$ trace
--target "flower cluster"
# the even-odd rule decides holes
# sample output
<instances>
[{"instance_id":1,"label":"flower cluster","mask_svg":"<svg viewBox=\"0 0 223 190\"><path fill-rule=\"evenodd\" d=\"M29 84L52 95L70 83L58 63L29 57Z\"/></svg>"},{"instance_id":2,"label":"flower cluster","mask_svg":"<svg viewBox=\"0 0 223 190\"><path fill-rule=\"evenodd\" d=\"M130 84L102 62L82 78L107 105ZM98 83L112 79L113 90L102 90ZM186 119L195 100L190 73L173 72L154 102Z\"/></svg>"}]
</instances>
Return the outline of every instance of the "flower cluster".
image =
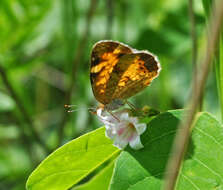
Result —
<instances>
[{"instance_id":1,"label":"flower cluster","mask_svg":"<svg viewBox=\"0 0 223 190\"><path fill-rule=\"evenodd\" d=\"M122 149L126 147L129 144L132 148L137 150L143 148L143 146L140 140L140 136L146 129L146 124L144 123L139 123L138 118L136 117L132 117L130 116L128 111L127 110L117 111L112 114L106 113L108 112L102 111L104 110L100 108L98 109L97 110L97 115L100 120L101 121L105 124L106 130L106 136L114 141L114 145L119 148Z\"/></svg>"}]
</instances>

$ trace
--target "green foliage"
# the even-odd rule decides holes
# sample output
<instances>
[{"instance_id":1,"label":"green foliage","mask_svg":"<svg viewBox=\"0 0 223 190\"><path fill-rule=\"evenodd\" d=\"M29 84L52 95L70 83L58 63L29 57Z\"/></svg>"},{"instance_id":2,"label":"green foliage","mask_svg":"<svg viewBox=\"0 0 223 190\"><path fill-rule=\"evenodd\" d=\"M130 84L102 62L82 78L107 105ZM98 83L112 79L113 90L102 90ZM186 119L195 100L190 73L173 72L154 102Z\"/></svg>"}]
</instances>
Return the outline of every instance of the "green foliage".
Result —
<instances>
[{"instance_id":1,"label":"green foliage","mask_svg":"<svg viewBox=\"0 0 223 190\"><path fill-rule=\"evenodd\" d=\"M110 159L113 155L119 152L119 150L113 146L111 141L105 137L105 132L104 128L100 128L90 133L84 135L68 143L54 152L39 165L36 170L32 173L27 182L27 189L30 190L46 189L59 190L63 190L67 189L78 182L85 177L91 172L106 161Z\"/></svg>"},{"instance_id":2,"label":"green foliage","mask_svg":"<svg viewBox=\"0 0 223 190\"><path fill-rule=\"evenodd\" d=\"M207 16L208 18L210 14L213 1L214 0L202 0L203 5L205 12Z\"/></svg>"},{"instance_id":3,"label":"green foliage","mask_svg":"<svg viewBox=\"0 0 223 190\"><path fill-rule=\"evenodd\" d=\"M106 189L110 183L110 190L119 190L129 189L134 190L145 189L160 189L162 182L167 161L169 157L172 144L177 128L179 122L184 110L167 111L159 115L153 119L148 123L147 131L142 136L142 141L144 145L143 149L136 151L129 147L123 151L118 158L114 167L113 163L106 167L87 183L73 189L75 190ZM101 165L113 155L120 151L113 147L110 140L107 139L104 134L104 128L101 128L70 142L57 150L41 163L28 179L27 186L27 190L44 189L56 189L60 190L67 189L78 182L100 165ZM223 148L223 129L219 122L208 113L199 113L194 124L190 141L178 179L176 189L211 189L223 187L223 176L221 171L223 170Z\"/></svg>"},{"instance_id":4,"label":"green foliage","mask_svg":"<svg viewBox=\"0 0 223 190\"><path fill-rule=\"evenodd\" d=\"M112 23L108 23L108 1L99 0L94 9L91 24L85 24L91 0L37 0L33 1L27 0L0 0L0 69L3 68L8 79L9 86L2 79L0 74L0 189L24 190L25 182L38 163L45 159L50 151L57 150L61 126L64 126L64 134L61 139L60 146L88 132L96 129L100 125L95 115L89 113L87 108L96 107L98 103L92 94L89 77L89 59L91 49L94 43L105 38L107 30L111 33L110 39L121 41L139 50L146 49L157 55L162 65L162 70L159 77L145 90L130 100L139 108L148 105L160 111L182 108L188 98L193 71L191 61L191 52L190 23L188 17L188 6L187 1L165 0L147 1L149 0L131 1L121 0L113 1L113 9L109 9L113 14ZM215 77L211 71L204 98L204 110L212 113L219 119L221 114L219 107L219 101L217 94L216 82ZM202 1L194 1L195 7L196 29L198 37L198 45L201 49L204 42L206 12L202 9ZM72 68L74 64L76 68L74 72L75 77L71 102L66 102L66 96L71 80ZM90 25L89 33L86 38L86 43L81 56L76 58L76 54L85 30ZM63 106L68 103L75 104L75 112L67 113ZM35 138L32 131L36 131L41 141L48 147L47 151ZM209 11L211 0L203 0L205 10ZM96 176L92 180L92 184L104 180ZM221 61L223 56L221 43L219 54ZM13 97L10 88L11 87L17 98ZM220 76L217 82L220 90ZM74 59L78 59L78 63L74 63ZM25 109L21 111L21 105ZM160 183L156 179L154 183ZM89 189L91 184L89 181Z\"/></svg>"},{"instance_id":5,"label":"green foliage","mask_svg":"<svg viewBox=\"0 0 223 190\"><path fill-rule=\"evenodd\" d=\"M170 154L170 150L176 130L177 125L180 119L181 111L172 111L161 114L149 123L147 132L143 136L143 140L145 148L139 151L134 151L129 148L121 153L117 161L111 184L110 190L115 190L132 189L130 190L148 189L155 190L160 189L162 183L166 165L166 163ZM222 147L223 137L223 128L209 113L199 113L196 119L196 121L193 127L192 134L182 167L177 181L176 188L177 190L186 189L221 189L223 186L223 177L222 173L223 167L223 156L222 158L223 151Z\"/></svg>"},{"instance_id":6,"label":"green foliage","mask_svg":"<svg viewBox=\"0 0 223 190\"><path fill-rule=\"evenodd\" d=\"M73 190L91 190L95 189L100 190L108 189L109 187L111 178L113 173L114 163L115 162L112 162L106 167L98 174L89 182L72 189Z\"/></svg>"},{"instance_id":7,"label":"green foliage","mask_svg":"<svg viewBox=\"0 0 223 190\"><path fill-rule=\"evenodd\" d=\"M0 93L0 102L1 108L0 106L0 111L7 111L12 110L15 106L15 104L12 98L9 96L3 93Z\"/></svg>"},{"instance_id":8,"label":"green foliage","mask_svg":"<svg viewBox=\"0 0 223 190\"><path fill-rule=\"evenodd\" d=\"M219 95L219 99L221 106L221 117L223 120L223 31L222 31L219 42L219 52L218 63L215 63L219 65L220 66L215 66L219 68L217 69L216 67L216 72L218 72L217 77L218 87Z\"/></svg>"},{"instance_id":9,"label":"green foliage","mask_svg":"<svg viewBox=\"0 0 223 190\"><path fill-rule=\"evenodd\" d=\"M223 121L223 30L220 35L219 41L219 45L217 49L218 50L215 56L214 67L215 65L216 78L218 93L219 100L221 112L221 118ZM210 16L210 13L213 8L213 3L216 1L208 0L203 0L203 6L205 10L207 20Z\"/></svg>"}]
</instances>

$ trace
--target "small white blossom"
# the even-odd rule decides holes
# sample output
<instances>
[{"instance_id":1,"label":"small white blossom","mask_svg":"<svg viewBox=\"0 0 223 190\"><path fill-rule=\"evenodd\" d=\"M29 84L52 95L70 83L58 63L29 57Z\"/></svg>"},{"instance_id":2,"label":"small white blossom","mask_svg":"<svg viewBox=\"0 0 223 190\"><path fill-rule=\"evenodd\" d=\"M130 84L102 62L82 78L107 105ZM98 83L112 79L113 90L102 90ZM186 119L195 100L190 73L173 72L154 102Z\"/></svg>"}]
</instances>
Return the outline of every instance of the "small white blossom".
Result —
<instances>
[{"instance_id":1,"label":"small white blossom","mask_svg":"<svg viewBox=\"0 0 223 190\"><path fill-rule=\"evenodd\" d=\"M105 124L106 130L106 136L114 141L114 145L119 148L121 149L125 148L128 144L134 149L139 149L143 148L143 146L140 140L140 136L146 129L146 124L144 123L139 123L138 118L129 116L129 113L125 110L114 112L113 115L109 114L106 114L106 112L99 108L97 111L97 115L100 120L101 121Z\"/></svg>"}]
</instances>

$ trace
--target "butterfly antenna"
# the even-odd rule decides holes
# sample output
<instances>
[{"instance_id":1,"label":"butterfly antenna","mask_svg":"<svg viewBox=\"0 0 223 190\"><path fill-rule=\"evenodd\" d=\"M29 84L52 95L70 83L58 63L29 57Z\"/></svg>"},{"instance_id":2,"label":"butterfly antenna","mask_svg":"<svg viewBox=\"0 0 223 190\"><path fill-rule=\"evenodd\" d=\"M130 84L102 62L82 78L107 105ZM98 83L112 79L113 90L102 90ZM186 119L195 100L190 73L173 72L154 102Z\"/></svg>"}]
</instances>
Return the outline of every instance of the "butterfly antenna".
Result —
<instances>
[{"instance_id":1,"label":"butterfly antenna","mask_svg":"<svg viewBox=\"0 0 223 190\"><path fill-rule=\"evenodd\" d=\"M64 107L66 108L77 107L79 106L75 105L65 104Z\"/></svg>"},{"instance_id":2,"label":"butterfly antenna","mask_svg":"<svg viewBox=\"0 0 223 190\"><path fill-rule=\"evenodd\" d=\"M96 108L90 108L88 109L91 114L96 115L97 115L96 109L97 110Z\"/></svg>"},{"instance_id":3,"label":"butterfly antenna","mask_svg":"<svg viewBox=\"0 0 223 190\"><path fill-rule=\"evenodd\" d=\"M84 110L95 110L95 108L81 107L76 106L78 105L71 105L65 104L64 107L70 110L67 110L68 113L77 112L75 111ZM70 109L68 108L73 108L71 107L79 107L76 109Z\"/></svg>"}]
</instances>

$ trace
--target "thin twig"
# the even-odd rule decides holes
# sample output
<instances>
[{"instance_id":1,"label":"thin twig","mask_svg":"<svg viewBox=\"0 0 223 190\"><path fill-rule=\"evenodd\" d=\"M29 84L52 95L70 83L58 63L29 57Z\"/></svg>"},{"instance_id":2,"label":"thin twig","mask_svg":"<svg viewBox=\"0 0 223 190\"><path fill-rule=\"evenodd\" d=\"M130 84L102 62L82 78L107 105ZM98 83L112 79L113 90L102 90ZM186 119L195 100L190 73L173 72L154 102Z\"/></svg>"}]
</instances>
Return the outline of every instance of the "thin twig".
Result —
<instances>
[{"instance_id":1,"label":"thin twig","mask_svg":"<svg viewBox=\"0 0 223 190\"><path fill-rule=\"evenodd\" d=\"M193 4L193 0L189 0L189 16L191 27L190 26L191 31L189 32L191 32L192 46L192 63L194 67L195 73L196 75L197 67L196 69L197 65L196 66L197 58L197 41L196 28L196 24L194 11Z\"/></svg>"},{"instance_id":2,"label":"thin twig","mask_svg":"<svg viewBox=\"0 0 223 190\"><path fill-rule=\"evenodd\" d=\"M8 79L5 69L0 65L0 74L2 78L2 80L4 84L11 96L14 100L18 108L23 116L23 117L25 121L29 126L29 130L30 130L32 135L36 142L42 146L48 154L50 151L46 145L42 140L35 129L31 119L29 115L24 106L24 105L19 97L13 88Z\"/></svg>"},{"instance_id":3,"label":"thin twig","mask_svg":"<svg viewBox=\"0 0 223 190\"><path fill-rule=\"evenodd\" d=\"M98 0L91 0L91 3L89 9L87 13L86 23L85 30L81 39L78 45L75 57L72 65L73 65L70 79L70 83L68 88L65 94L65 104L69 104L71 103L71 99L75 83L76 74L77 72L78 66L84 54L85 48L86 47L89 36L92 19L98 3ZM66 113L65 113L62 119L62 121L58 130L58 141L57 146L61 146L60 145L64 136L64 130L66 122L68 118L68 114Z\"/></svg>"},{"instance_id":4,"label":"thin twig","mask_svg":"<svg viewBox=\"0 0 223 190\"><path fill-rule=\"evenodd\" d=\"M223 20L223 1L217 1L217 3L213 10L214 10L208 26L208 41L206 49L206 53L201 54L205 56L203 61L201 61L201 71L196 79L198 79L193 84L195 91L192 92L192 97L187 106L188 110L179 126L179 130L177 132L174 142L171 155L173 155L169 160L167 166L165 179L163 189L166 190L173 190L175 186L176 181L184 154L186 150L190 135L190 129L197 111L197 107L199 103L200 98L204 89L206 80L208 75L210 65L211 65L212 61L218 41Z\"/></svg>"},{"instance_id":5,"label":"thin twig","mask_svg":"<svg viewBox=\"0 0 223 190\"><path fill-rule=\"evenodd\" d=\"M114 3L116 1L111 0L107 0L106 2L107 10L107 19L106 34L106 38L109 39L111 38L112 32L113 21L114 13L114 7L113 9Z\"/></svg>"},{"instance_id":6,"label":"thin twig","mask_svg":"<svg viewBox=\"0 0 223 190\"><path fill-rule=\"evenodd\" d=\"M193 0L188 0L188 3L189 7L188 5L189 17L191 26L190 27L190 31L192 43L192 57L193 73L193 78L194 80L197 76L197 63L196 65L197 61L197 42L196 27L196 23L194 11ZM202 109L203 95L202 93L200 100L198 101L200 102L199 107L199 111L203 110ZM195 90L197 89L192 89ZM196 79L195 81L197 81Z\"/></svg>"}]
</instances>

